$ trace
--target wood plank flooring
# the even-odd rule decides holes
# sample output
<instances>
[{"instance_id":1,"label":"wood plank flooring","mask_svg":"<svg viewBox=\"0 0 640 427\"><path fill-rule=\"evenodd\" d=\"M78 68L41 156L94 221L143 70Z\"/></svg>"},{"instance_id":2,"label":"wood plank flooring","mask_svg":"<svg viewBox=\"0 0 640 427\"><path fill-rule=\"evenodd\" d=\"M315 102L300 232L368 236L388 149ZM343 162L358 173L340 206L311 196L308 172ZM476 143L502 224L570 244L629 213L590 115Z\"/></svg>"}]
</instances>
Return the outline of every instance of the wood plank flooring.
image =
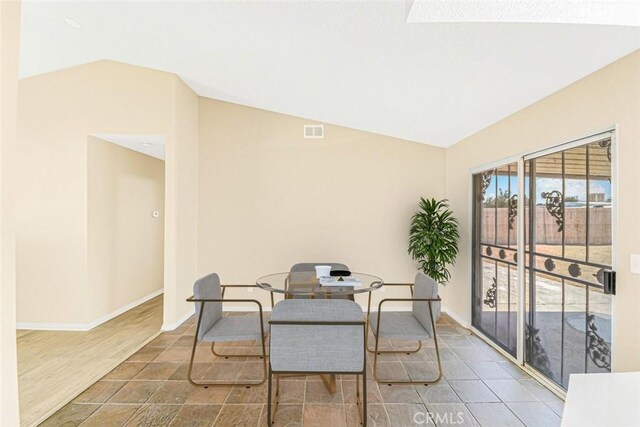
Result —
<instances>
[{"instance_id":1,"label":"wood plank flooring","mask_svg":"<svg viewBox=\"0 0 640 427\"><path fill-rule=\"evenodd\" d=\"M19 330L17 336L20 413L22 426L37 425L115 367L157 335L161 330L163 314L162 310L163 300L162 294L87 332L50 331L33 331Z\"/></svg>"}]
</instances>

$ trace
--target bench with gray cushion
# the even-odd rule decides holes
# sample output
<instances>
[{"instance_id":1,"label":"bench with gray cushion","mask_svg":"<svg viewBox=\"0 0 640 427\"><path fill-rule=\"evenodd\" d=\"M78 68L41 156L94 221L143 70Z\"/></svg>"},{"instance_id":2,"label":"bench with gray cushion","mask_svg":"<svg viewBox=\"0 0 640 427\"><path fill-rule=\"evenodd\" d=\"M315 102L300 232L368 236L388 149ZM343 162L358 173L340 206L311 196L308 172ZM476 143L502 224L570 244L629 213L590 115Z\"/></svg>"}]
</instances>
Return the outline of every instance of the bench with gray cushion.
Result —
<instances>
[{"instance_id":1,"label":"bench with gray cushion","mask_svg":"<svg viewBox=\"0 0 640 427\"><path fill-rule=\"evenodd\" d=\"M225 285L221 285L219 277L215 272L196 281L193 288L193 296L186 300L195 304L195 314L197 321L195 334L188 372L188 379L192 384L204 386L215 385L242 385L247 386L265 383L267 370L266 359L266 346L265 341L269 330L268 315L263 314L262 306L259 301L252 299L223 299ZM219 357L259 357L263 359L264 373L262 380L258 382L239 383L201 382L195 381L192 377L192 370L198 341L211 343L211 352ZM252 354L217 354L214 347L216 342L229 342L231 341L259 341L262 345L262 354L258 355ZM248 302L257 304L259 315L244 315L224 316L222 302ZM252 285L234 285L245 287Z\"/></svg>"},{"instance_id":2,"label":"bench with gray cushion","mask_svg":"<svg viewBox=\"0 0 640 427\"><path fill-rule=\"evenodd\" d=\"M356 374L357 401L361 408L361 418L366 426L366 368L365 341L366 325L361 307L355 302L346 300L306 299L292 299L279 302L274 308L271 317L268 399L268 426L272 422L272 376L280 374ZM363 376L362 404L360 400L359 375ZM278 398L278 390L276 390L276 403Z\"/></svg>"},{"instance_id":3,"label":"bench with gray cushion","mask_svg":"<svg viewBox=\"0 0 640 427\"><path fill-rule=\"evenodd\" d=\"M441 362L436 332L435 323L440 316L440 299L438 295L438 287L435 281L422 272L417 272L413 285L409 284L387 284L383 286L410 286L412 293L412 298L388 298L380 301L377 312L370 313L370 301L368 311L368 323L372 329L376 348L367 350L374 353L374 378L380 382L392 384L425 384L434 383L440 380L442 376ZM391 379L380 379L377 375L377 356L382 353L414 353L420 350L422 340L434 340L438 369L438 375L435 379L425 380L415 380L403 381ZM409 350L379 350L379 342L382 338L394 341L404 341L413 340L418 341L417 349ZM383 303L392 302L412 302L412 311L382 311Z\"/></svg>"}]
</instances>

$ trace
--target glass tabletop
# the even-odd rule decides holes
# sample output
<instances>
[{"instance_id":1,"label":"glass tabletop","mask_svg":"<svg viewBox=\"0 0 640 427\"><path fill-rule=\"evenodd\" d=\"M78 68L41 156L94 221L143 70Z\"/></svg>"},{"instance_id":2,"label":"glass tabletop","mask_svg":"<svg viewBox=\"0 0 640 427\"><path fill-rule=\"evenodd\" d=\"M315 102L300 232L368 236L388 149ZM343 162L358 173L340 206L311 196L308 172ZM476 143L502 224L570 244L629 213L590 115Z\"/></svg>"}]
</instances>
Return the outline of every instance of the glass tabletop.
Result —
<instances>
[{"instance_id":1,"label":"glass tabletop","mask_svg":"<svg viewBox=\"0 0 640 427\"><path fill-rule=\"evenodd\" d=\"M272 274L260 277L256 281L256 285L260 288L272 292L299 296L304 295L309 296L350 295L360 293L370 292L379 289L383 284L383 280L379 277L367 274L353 272L348 276L338 276L322 278L317 278L315 271L303 271L301 272L288 272Z\"/></svg>"}]
</instances>

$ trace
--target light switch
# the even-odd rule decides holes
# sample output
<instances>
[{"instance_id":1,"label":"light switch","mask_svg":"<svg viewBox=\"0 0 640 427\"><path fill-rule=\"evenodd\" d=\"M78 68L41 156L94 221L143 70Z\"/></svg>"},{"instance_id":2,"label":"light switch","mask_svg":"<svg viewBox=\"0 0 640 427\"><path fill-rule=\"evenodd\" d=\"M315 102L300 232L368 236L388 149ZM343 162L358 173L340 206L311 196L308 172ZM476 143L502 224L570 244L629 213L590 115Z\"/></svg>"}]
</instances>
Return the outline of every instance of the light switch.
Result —
<instances>
[{"instance_id":1,"label":"light switch","mask_svg":"<svg viewBox=\"0 0 640 427\"><path fill-rule=\"evenodd\" d=\"M152 217L155 218L159 218L160 214L159 211L153 211L152 213Z\"/></svg>"},{"instance_id":2,"label":"light switch","mask_svg":"<svg viewBox=\"0 0 640 427\"><path fill-rule=\"evenodd\" d=\"M630 269L632 274L636 274L640 275L640 254L631 254L630 259Z\"/></svg>"}]
</instances>

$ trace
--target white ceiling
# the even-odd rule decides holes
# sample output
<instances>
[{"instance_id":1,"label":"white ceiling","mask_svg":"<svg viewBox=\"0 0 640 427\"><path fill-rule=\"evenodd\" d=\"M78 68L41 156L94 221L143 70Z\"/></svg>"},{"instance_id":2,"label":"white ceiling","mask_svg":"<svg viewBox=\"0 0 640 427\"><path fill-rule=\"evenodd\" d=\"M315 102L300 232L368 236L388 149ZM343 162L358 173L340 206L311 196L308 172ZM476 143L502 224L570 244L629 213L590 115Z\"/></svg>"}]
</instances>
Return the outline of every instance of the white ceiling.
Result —
<instances>
[{"instance_id":1,"label":"white ceiling","mask_svg":"<svg viewBox=\"0 0 640 427\"><path fill-rule=\"evenodd\" d=\"M588 24L607 25L640 26L640 1L635 0L461 0L414 0L407 17L407 22L525 22L571 24Z\"/></svg>"},{"instance_id":2,"label":"white ceiling","mask_svg":"<svg viewBox=\"0 0 640 427\"><path fill-rule=\"evenodd\" d=\"M101 59L110 59L178 73L199 95L439 146L450 145L618 59L640 47L640 28L623 26L503 23L407 23L411 5L406 2L332 1L241 2L151 1L44 1L26 0L23 4L20 77L26 77Z\"/></svg>"},{"instance_id":3,"label":"white ceiling","mask_svg":"<svg viewBox=\"0 0 640 427\"><path fill-rule=\"evenodd\" d=\"M165 141L163 135L151 135L129 134L94 134L93 136L102 140L124 147L161 160L165 160Z\"/></svg>"}]
</instances>

